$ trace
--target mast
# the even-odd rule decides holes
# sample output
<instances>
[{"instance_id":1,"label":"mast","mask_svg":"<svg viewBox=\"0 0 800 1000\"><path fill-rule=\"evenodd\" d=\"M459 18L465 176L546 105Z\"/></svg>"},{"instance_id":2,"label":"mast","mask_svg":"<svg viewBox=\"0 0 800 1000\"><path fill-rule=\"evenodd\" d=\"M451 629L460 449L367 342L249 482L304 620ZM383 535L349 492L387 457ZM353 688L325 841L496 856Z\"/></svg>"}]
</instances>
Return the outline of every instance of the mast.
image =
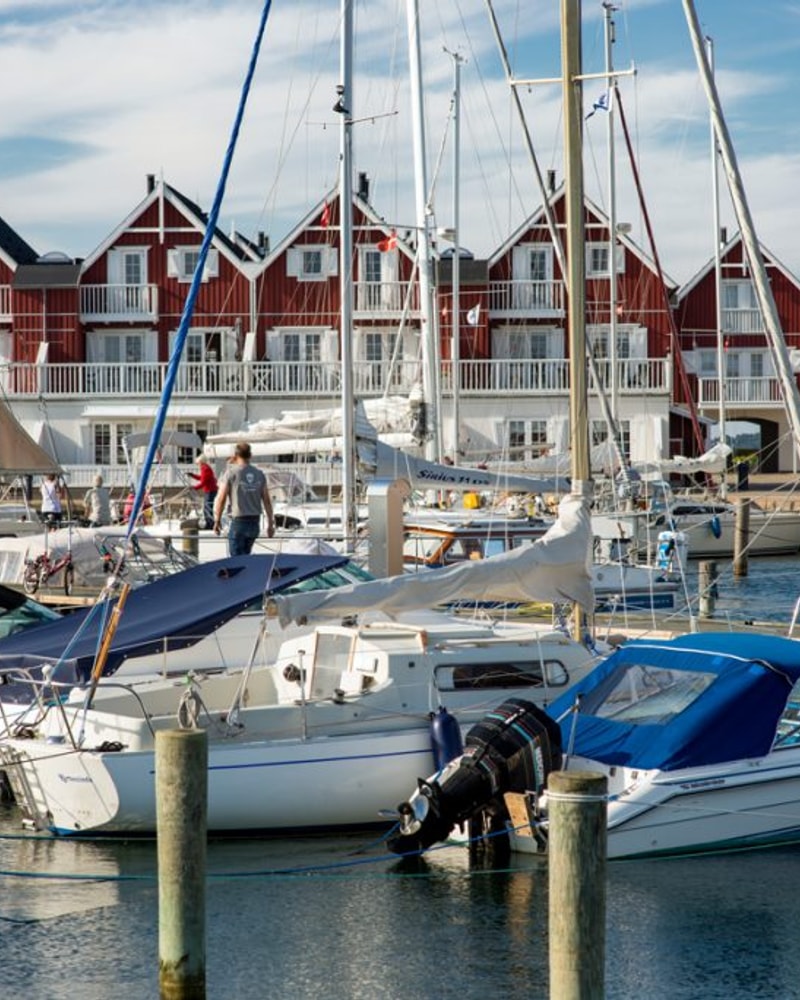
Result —
<instances>
[{"instance_id":1,"label":"mast","mask_svg":"<svg viewBox=\"0 0 800 1000\"><path fill-rule=\"evenodd\" d=\"M777 310L751 216L731 139L724 118L719 97L702 42L699 24L692 0L682 0L696 58L706 93L734 208L763 321L766 329L777 374L782 388L796 453L800 450L800 395L793 373Z\"/></svg>"},{"instance_id":2,"label":"mast","mask_svg":"<svg viewBox=\"0 0 800 1000\"><path fill-rule=\"evenodd\" d=\"M407 12L413 133L417 242L416 253L420 293L422 378L423 400L422 410L425 441L425 457L435 461L441 459L442 447L441 427L439 417L440 400L438 394L439 376L439 351L434 320L431 272L431 242L430 231L431 215L428 198L420 42L418 0L407 0Z\"/></svg>"},{"instance_id":3,"label":"mast","mask_svg":"<svg viewBox=\"0 0 800 1000\"><path fill-rule=\"evenodd\" d=\"M710 115L710 128L712 179L712 197L714 240L714 264L716 319L716 348L718 387L718 412L719 440L723 445L727 443L726 422L726 378L724 346L721 271L721 241L718 162L718 145L713 120ZM714 73L714 56L713 41L709 36L705 39L710 71ZM727 495L727 485L725 469L722 470L719 493L723 500Z\"/></svg>"},{"instance_id":4,"label":"mast","mask_svg":"<svg viewBox=\"0 0 800 1000\"><path fill-rule=\"evenodd\" d=\"M452 447L452 459L455 464L459 465L460 391L460 336L461 318L460 295L460 99L460 72L463 59L457 52L450 52L453 63L453 223L454 238L453 242L454 254L452 262L452 346L451 351L453 400L452 405L453 432Z\"/></svg>"},{"instance_id":5,"label":"mast","mask_svg":"<svg viewBox=\"0 0 800 1000\"><path fill-rule=\"evenodd\" d=\"M341 0L340 72L342 81L337 88L338 98L335 108L340 115L340 177L339 181L340 203L340 292L341 306L340 319L342 403L342 520L345 550L350 551L355 542L356 532L355 445L355 424L353 376L353 349L352 336L353 290L352 276L353 258L352 203L352 108L353 0Z\"/></svg>"},{"instance_id":6,"label":"mast","mask_svg":"<svg viewBox=\"0 0 800 1000\"><path fill-rule=\"evenodd\" d=\"M609 356L611 368L610 387L610 405L615 427L619 424L619 393L617 331L617 273L616 252L617 238L615 153L614 138L614 102L610 99L613 92L613 58L614 28L613 13L618 9L611 2L604 2L605 66L608 83L608 108L606 118L607 132L608 164L609 280ZM628 462L621 462L620 468L625 469ZM613 434L615 429L609 428L609 433Z\"/></svg>"},{"instance_id":7,"label":"mast","mask_svg":"<svg viewBox=\"0 0 800 1000\"><path fill-rule=\"evenodd\" d=\"M570 375L570 425L573 489L589 481L591 475L588 436L585 306L585 239L582 153L581 15L581 0L561 0L564 135L567 273L569 365Z\"/></svg>"}]
</instances>

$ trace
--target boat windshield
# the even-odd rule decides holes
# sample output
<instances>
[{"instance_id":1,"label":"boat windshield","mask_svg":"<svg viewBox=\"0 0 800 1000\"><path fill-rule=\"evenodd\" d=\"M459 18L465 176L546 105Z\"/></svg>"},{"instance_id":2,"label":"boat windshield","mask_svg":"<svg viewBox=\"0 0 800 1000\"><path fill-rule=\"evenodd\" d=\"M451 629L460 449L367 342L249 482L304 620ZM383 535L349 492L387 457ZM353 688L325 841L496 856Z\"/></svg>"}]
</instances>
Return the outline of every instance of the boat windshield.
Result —
<instances>
[{"instance_id":1,"label":"boat windshield","mask_svg":"<svg viewBox=\"0 0 800 1000\"><path fill-rule=\"evenodd\" d=\"M62 618L60 614L13 591L3 588L0 597L0 638L4 638L17 632Z\"/></svg>"},{"instance_id":2,"label":"boat windshield","mask_svg":"<svg viewBox=\"0 0 800 1000\"><path fill-rule=\"evenodd\" d=\"M587 695L581 707L581 713L638 725L663 725L675 718L697 699L714 681L716 675L698 671L677 671L666 668L640 664L626 664L620 666L597 690Z\"/></svg>"}]
</instances>

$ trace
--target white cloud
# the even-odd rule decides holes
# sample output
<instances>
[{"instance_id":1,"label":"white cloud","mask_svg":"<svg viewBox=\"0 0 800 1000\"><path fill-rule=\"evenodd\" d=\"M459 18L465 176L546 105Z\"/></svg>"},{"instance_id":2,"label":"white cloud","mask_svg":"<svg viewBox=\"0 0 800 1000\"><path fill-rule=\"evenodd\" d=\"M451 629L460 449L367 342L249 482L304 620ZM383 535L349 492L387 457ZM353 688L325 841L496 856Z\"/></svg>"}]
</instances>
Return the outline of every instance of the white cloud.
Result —
<instances>
[{"instance_id":1,"label":"white cloud","mask_svg":"<svg viewBox=\"0 0 800 1000\"><path fill-rule=\"evenodd\" d=\"M42 0L24 3L0 0L0 63L4 79L20 85L0 87L0 154L22 138L39 136L71 144L58 160L41 167L22 158L0 188L0 214L37 248L87 255L145 195L145 174L164 172L165 179L207 209L211 204L258 21L260 4L243 0L141 2ZM277 241L335 183L338 164L338 120L331 110L339 77L338 6L333 0L274 3L220 223L252 234L263 228ZM453 66L442 45L461 52L468 60L462 71L462 242L479 255L491 253L540 202L482 0L462 0L455 5L421 4L429 160L432 170L447 117ZM639 59L636 83L621 81L663 265L675 278L686 279L709 257L710 172L706 105L684 29L669 59ZM415 221L404 0L363 0L356 5L355 116L398 114L355 125L356 168L371 176L373 204L390 220L409 225ZM799 154L784 140L785 153L772 148L771 122L752 120L751 107L783 86L779 73L721 69L717 76L734 138L741 134L747 151L741 158L761 239L797 269L788 204ZM525 76L558 73L557 4L538 4L535 11L512 0L494 3L516 73ZM562 174L560 88L547 87L523 96L541 167ZM587 129L587 192L604 203L605 130L596 117ZM619 139L620 211L642 235L638 211ZM647 19L670 9L662 0L629 0L625 26L646 31ZM447 147L438 188L439 223L450 224L451 152ZM751 140L756 126L761 130L758 146Z\"/></svg>"}]
</instances>

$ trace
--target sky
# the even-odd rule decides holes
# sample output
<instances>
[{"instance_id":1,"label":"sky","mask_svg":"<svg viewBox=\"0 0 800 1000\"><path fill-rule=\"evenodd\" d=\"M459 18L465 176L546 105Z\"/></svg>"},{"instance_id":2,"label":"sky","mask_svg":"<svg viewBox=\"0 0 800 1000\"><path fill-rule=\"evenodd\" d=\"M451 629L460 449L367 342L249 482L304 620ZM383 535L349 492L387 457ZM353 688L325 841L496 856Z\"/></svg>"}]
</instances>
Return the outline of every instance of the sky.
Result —
<instances>
[{"instance_id":1,"label":"sky","mask_svg":"<svg viewBox=\"0 0 800 1000\"><path fill-rule=\"evenodd\" d=\"M213 200L262 9L262 0L0 0L0 215L41 254L54 250L85 258L123 221L145 195L146 175L156 174L207 210ZM274 0L223 203L220 225L252 237L263 230L275 246L337 182L340 125L332 110L339 78L340 0ZM479 257L489 257L542 202L483 0L419 0L428 173L437 227L452 227L455 199L453 133L449 118L455 52L462 58L458 196L461 243ZM672 280L685 283L713 253L712 178L708 112L681 0L620 0L616 5L613 59L661 263ZM779 260L800 277L800 245L795 238L795 196L800 169L800 118L796 110L800 39L800 0L693 0L703 32L713 39L717 83L759 237ZM375 209L402 232L416 223L406 0L355 0L354 171L368 173ZM515 79L552 79L560 74L559 0L492 0ZM538 84L519 90L540 168L563 178L561 100L558 84ZM599 112L584 123L584 169L587 194L608 211L607 115ZM631 224L631 236L646 249L647 240L617 115L615 168L618 219ZM603 4L583 0L583 61L586 74L604 71ZM722 176L721 214L730 234L737 228ZM599 78L585 82L586 113L606 87Z\"/></svg>"}]
</instances>

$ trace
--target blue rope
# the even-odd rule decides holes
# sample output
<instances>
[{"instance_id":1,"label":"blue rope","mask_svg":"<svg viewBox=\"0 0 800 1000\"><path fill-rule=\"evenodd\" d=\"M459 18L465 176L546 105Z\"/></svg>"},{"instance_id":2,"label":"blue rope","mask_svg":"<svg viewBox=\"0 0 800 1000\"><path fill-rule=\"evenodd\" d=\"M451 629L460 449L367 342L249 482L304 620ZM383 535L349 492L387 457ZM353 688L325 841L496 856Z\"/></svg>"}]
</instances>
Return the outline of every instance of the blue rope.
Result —
<instances>
[{"instance_id":1,"label":"blue rope","mask_svg":"<svg viewBox=\"0 0 800 1000\"><path fill-rule=\"evenodd\" d=\"M224 161L213 204L208 219L197 263L184 307L175 342L168 366L164 385L147 451L135 495L127 527L127 539L132 535L143 504L149 476L160 442L183 350L211 243L215 233L230 168L271 6L271 0L265 0L259 25Z\"/></svg>"}]
</instances>

